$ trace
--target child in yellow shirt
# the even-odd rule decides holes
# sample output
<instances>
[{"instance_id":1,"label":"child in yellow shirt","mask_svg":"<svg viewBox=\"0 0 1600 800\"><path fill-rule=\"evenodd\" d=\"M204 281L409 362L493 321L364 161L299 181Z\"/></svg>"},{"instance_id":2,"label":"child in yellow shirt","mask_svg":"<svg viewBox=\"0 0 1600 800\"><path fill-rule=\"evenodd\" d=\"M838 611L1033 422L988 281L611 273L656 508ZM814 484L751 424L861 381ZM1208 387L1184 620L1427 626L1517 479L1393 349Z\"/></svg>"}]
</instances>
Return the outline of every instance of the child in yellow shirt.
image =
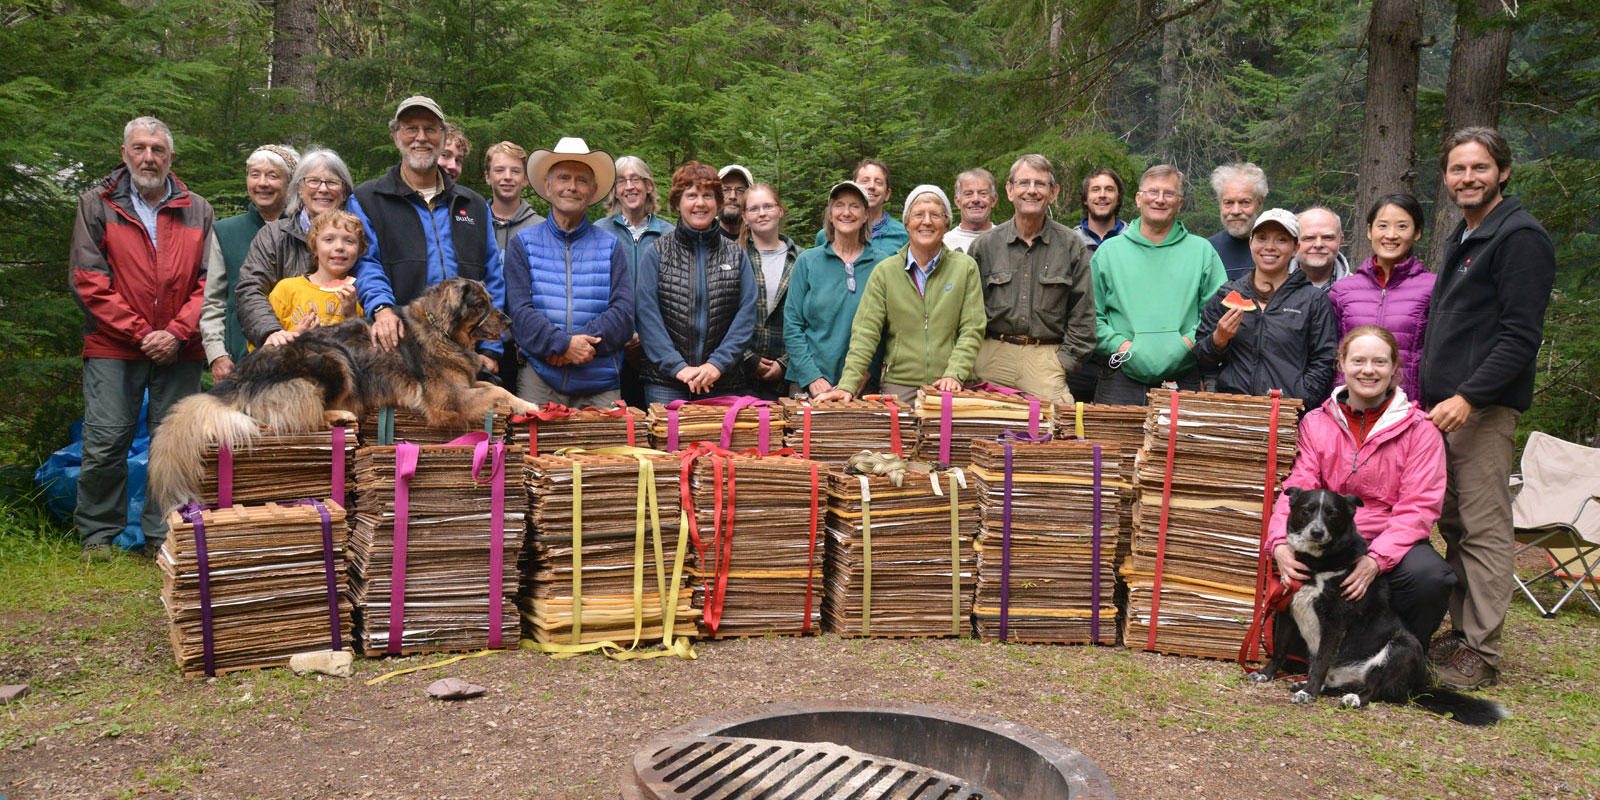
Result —
<instances>
[{"instance_id":1,"label":"child in yellow shirt","mask_svg":"<svg viewBox=\"0 0 1600 800\"><path fill-rule=\"evenodd\" d=\"M273 346L291 341L302 332L321 326L334 325L362 314L356 295L355 279L349 275L366 246L365 230L357 216L340 209L331 209L320 214L312 221L307 234L307 245L314 270L311 274L283 279L276 284L269 295L269 301L284 330L268 336L265 346Z\"/></svg>"}]
</instances>

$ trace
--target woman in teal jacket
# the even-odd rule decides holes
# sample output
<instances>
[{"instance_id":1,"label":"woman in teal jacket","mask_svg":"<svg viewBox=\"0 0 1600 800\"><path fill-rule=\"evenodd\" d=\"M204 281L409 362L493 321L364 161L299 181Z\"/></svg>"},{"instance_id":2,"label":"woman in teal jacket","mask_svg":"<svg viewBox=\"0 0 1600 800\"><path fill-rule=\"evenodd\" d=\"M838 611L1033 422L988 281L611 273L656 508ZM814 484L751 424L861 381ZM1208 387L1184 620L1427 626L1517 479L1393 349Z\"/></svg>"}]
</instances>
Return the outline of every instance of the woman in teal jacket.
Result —
<instances>
[{"instance_id":1,"label":"woman in teal jacket","mask_svg":"<svg viewBox=\"0 0 1600 800\"><path fill-rule=\"evenodd\" d=\"M853 317L873 268L882 255L869 244L870 229L866 223L867 195L863 188L848 180L833 187L825 214L826 244L806 250L796 260L791 275L784 312L784 339L790 360L785 374L795 392L817 397L833 389L840 377L848 350Z\"/></svg>"}]
</instances>

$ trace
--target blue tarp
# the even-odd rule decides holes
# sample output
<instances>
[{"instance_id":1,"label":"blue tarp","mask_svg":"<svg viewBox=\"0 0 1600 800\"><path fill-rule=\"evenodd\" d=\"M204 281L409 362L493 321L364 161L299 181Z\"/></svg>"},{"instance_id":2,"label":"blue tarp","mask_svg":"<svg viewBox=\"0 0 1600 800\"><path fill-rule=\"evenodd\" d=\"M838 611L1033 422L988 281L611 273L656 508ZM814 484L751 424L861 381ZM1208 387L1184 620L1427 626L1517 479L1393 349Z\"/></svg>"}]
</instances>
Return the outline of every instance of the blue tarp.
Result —
<instances>
[{"instance_id":1,"label":"blue tarp","mask_svg":"<svg viewBox=\"0 0 1600 800\"><path fill-rule=\"evenodd\" d=\"M48 508L60 519L71 522L77 499L77 486L82 460L82 418L70 425L71 443L53 453L34 473L35 484L44 492ZM116 547L133 550L141 548L145 542L139 517L144 503L149 442L147 426L148 398L147 393L139 417L135 438L127 460L128 472L127 486L128 494L126 526L113 542Z\"/></svg>"}]
</instances>

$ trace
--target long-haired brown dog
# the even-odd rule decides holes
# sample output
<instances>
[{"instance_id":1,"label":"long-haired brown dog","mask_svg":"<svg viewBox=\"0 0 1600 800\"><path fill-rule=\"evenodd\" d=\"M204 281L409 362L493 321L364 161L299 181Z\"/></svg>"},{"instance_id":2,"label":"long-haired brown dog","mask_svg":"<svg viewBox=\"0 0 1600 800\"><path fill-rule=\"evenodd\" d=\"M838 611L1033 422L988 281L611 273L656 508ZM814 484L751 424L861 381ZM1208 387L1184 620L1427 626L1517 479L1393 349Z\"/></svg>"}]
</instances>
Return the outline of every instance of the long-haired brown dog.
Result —
<instances>
[{"instance_id":1,"label":"long-haired brown dog","mask_svg":"<svg viewBox=\"0 0 1600 800\"><path fill-rule=\"evenodd\" d=\"M237 450L248 447L264 427L275 432L305 432L324 425L324 411L341 410L360 416L366 409L390 405L415 411L436 426L466 428L480 423L495 406L509 406L519 413L534 407L499 386L475 380L480 363L473 346L479 341L499 341L509 326L509 318L495 307L492 297L480 282L458 278L439 283L400 311L404 333L396 349L386 351L370 343L370 325L363 319L351 319L334 326L312 329L284 346L258 349L241 361L233 373L207 393L190 396L173 407L152 437L148 474L154 500L166 508L199 499L204 452L222 442Z\"/></svg>"}]
</instances>

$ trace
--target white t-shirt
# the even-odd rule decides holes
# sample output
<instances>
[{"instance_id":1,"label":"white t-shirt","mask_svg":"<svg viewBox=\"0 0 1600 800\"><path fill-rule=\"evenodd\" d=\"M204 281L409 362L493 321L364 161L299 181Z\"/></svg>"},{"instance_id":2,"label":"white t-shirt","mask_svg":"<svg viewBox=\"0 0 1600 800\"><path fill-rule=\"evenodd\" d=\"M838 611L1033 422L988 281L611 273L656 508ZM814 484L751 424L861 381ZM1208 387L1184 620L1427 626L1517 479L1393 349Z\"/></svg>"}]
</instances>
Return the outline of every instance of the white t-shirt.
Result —
<instances>
[{"instance_id":1,"label":"white t-shirt","mask_svg":"<svg viewBox=\"0 0 1600 800\"><path fill-rule=\"evenodd\" d=\"M788 250L788 244L783 244L778 249L770 251L758 249L758 253L766 291L766 307L770 311L775 305Z\"/></svg>"},{"instance_id":2,"label":"white t-shirt","mask_svg":"<svg viewBox=\"0 0 1600 800\"><path fill-rule=\"evenodd\" d=\"M967 253L969 247L974 240L988 231L971 231L958 226L947 231L943 238L943 243L952 250Z\"/></svg>"}]
</instances>

